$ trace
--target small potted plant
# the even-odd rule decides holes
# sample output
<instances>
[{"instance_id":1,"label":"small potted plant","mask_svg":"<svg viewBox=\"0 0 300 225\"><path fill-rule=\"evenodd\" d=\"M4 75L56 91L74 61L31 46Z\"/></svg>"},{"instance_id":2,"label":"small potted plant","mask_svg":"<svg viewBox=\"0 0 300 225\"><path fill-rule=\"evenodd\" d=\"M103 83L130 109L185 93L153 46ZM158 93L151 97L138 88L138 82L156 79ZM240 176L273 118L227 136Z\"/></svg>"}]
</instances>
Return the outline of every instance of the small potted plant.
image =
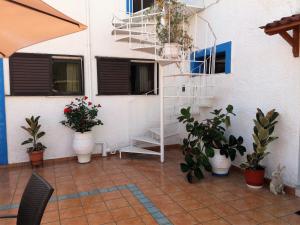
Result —
<instances>
[{"instance_id":1,"label":"small potted plant","mask_svg":"<svg viewBox=\"0 0 300 225\"><path fill-rule=\"evenodd\" d=\"M60 123L70 128L75 131L72 145L74 150L77 155L78 161L80 163L86 163L90 162L91 158L91 154L93 150L94 146L94 139L91 131L93 127L99 125L103 125L102 121L98 119L97 120L98 110L101 106L99 105L93 105L92 102L87 101L88 97L85 96L80 98L74 98L76 100L65 106L64 113L66 119Z\"/></svg>"},{"instance_id":2,"label":"small potted plant","mask_svg":"<svg viewBox=\"0 0 300 225\"><path fill-rule=\"evenodd\" d=\"M247 161L241 164L241 168L245 170L244 173L245 179L248 187L258 189L262 187L264 183L265 167L259 163L271 152L267 151L267 145L278 138L278 137L273 136L274 129L277 122L276 119L280 114L274 109L270 111L265 115L258 107L256 115L256 119L253 120L255 125L253 130L254 132L252 136L254 141L253 144L253 148L254 152L246 156Z\"/></svg>"},{"instance_id":3,"label":"small potted plant","mask_svg":"<svg viewBox=\"0 0 300 225\"><path fill-rule=\"evenodd\" d=\"M33 116L25 119L29 127L21 126L22 130L23 129L31 136L20 145L28 145L30 144L31 146L27 148L27 152L29 155L30 161L32 166L38 166L43 165L43 156L44 150L47 148L38 140L41 138L45 135L45 132L41 131L40 130L41 126L39 123L40 116L35 117Z\"/></svg>"},{"instance_id":4,"label":"small potted plant","mask_svg":"<svg viewBox=\"0 0 300 225\"><path fill-rule=\"evenodd\" d=\"M193 41L192 37L188 34L187 30L189 26L187 13L185 4L181 3L176 0L157 0L154 5L149 11L152 13L157 13L156 20L156 31L157 37L160 43L164 47L158 52L162 53L165 58L173 59L178 58L180 54L180 50L185 52L193 48Z\"/></svg>"},{"instance_id":5,"label":"small potted plant","mask_svg":"<svg viewBox=\"0 0 300 225\"><path fill-rule=\"evenodd\" d=\"M226 113L222 113L223 109L215 110L211 113L215 116L211 119L206 119L200 123L191 116L190 108L180 110L182 115L177 119L185 124L188 135L189 136L183 140L183 154L184 152L186 162L181 164L181 169L183 172L187 172L187 178L191 183L194 174L199 180L203 177L202 168L206 169L207 171L211 171L216 175L227 175L232 162L236 156L236 152L239 152L242 156L246 150L243 145L243 139L241 136L237 138L232 135L230 135L228 139L225 135L226 127L230 126L230 115L235 115L233 112L233 106L228 105L226 109Z\"/></svg>"}]
</instances>

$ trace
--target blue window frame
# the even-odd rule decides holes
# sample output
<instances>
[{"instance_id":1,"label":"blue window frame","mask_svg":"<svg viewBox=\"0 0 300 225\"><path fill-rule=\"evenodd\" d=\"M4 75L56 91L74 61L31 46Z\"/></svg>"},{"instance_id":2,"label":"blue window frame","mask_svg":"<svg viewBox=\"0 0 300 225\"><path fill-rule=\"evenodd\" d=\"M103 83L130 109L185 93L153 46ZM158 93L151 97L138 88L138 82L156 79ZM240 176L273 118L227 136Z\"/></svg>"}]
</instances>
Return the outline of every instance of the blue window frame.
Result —
<instances>
[{"instance_id":1,"label":"blue window frame","mask_svg":"<svg viewBox=\"0 0 300 225\"><path fill-rule=\"evenodd\" d=\"M0 165L5 165L8 163L7 150L6 130L6 123L5 106L5 102L4 83L4 78L3 65L3 61L4 60L0 59Z\"/></svg>"},{"instance_id":2,"label":"blue window frame","mask_svg":"<svg viewBox=\"0 0 300 225\"><path fill-rule=\"evenodd\" d=\"M126 12L127 14L131 14L133 11L133 0L126 0Z\"/></svg>"},{"instance_id":3,"label":"blue window frame","mask_svg":"<svg viewBox=\"0 0 300 225\"><path fill-rule=\"evenodd\" d=\"M219 65L222 68L219 68L220 72L219 73L231 74L231 55L232 43L230 40L229 42L223 43L216 46L216 73ZM212 48L207 48L209 49L204 49L196 52L195 55L196 61L204 61L204 57L209 57L211 53ZM201 66L199 62L192 62L191 65L191 71L192 73L196 73L203 72L204 69L202 64ZM194 54L190 55L193 59L194 55Z\"/></svg>"}]
</instances>

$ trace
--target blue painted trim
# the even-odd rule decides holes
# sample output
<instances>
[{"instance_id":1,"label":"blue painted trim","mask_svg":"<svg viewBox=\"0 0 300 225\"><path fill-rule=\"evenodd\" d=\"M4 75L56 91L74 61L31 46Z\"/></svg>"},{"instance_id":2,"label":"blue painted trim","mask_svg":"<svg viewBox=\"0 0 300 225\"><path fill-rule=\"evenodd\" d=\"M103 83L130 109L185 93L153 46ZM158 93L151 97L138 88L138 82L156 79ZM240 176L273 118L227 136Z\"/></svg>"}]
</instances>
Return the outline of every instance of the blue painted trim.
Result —
<instances>
[{"instance_id":1,"label":"blue painted trim","mask_svg":"<svg viewBox=\"0 0 300 225\"><path fill-rule=\"evenodd\" d=\"M156 221L159 225L172 225L172 224L168 218L152 203L150 199L146 197L142 191L134 184L128 184L126 185L114 186L110 188L96 189L92 190L92 191L76 193L72 194L63 195L56 197L51 197L50 202L62 201L68 199L75 199L84 196L90 196L97 195L102 193L106 193L121 190L129 190L145 208L149 213ZM11 204L7 205L0 205L0 211L3 210L7 210L14 209L19 207L19 204Z\"/></svg>"},{"instance_id":2,"label":"blue painted trim","mask_svg":"<svg viewBox=\"0 0 300 225\"><path fill-rule=\"evenodd\" d=\"M229 42L223 43L216 46L216 54L225 52L225 74L230 74L231 72L231 66L232 48L232 43L230 40ZM197 51L195 56L196 60L200 61L201 58L204 58L204 56L208 57L211 54L212 48L208 48L198 51ZM191 72L194 73L198 73L204 68L199 67L199 63L195 62L192 62L191 65ZM191 59L193 58L193 54L191 54Z\"/></svg>"},{"instance_id":3,"label":"blue painted trim","mask_svg":"<svg viewBox=\"0 0 300 225\"><path fill-rule=\"evenodd\" d=\"M126 0L126 13L128 14L132 14L133 12L133 0Z\"/></svg>"},{"instance_id":4,"label":"blue painted trim","mask_svg":"<svg viewBox=\"0 0 300 225\"><path fill-rule=\"evenodd\" d=\"M8 163L7 146L7 142L6 123L6 119L5 102L4 83L4 76L3 65L3 61L4 60L0 59L0 165L7 165Z\"/></svg>"}]
</instances>

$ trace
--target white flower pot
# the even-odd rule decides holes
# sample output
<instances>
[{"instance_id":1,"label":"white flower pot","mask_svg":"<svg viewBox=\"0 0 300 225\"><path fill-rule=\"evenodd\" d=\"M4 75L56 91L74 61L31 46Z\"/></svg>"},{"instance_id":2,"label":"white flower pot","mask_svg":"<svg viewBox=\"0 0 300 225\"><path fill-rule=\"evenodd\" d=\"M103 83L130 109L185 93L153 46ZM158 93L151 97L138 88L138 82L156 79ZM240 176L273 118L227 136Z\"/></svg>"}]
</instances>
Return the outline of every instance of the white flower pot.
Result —
<instances>
[{"instance_id":1,"label":"white flower pot","mask_svg":"<svg viewBox=\"0 0 300 225\"><path fill-rule=\"evenodd\" d=\"M90 162L91 158L91 154L94 148L94 139L92 133L93 132L87 132L83 133L77 132L74 134L73 143L73 148L76 154L77 154L78 162L81 163L86 163Z\"/></svg>"},{"instance_id":2,"label":"white flower pot","mask_svg":"<svg viewBox=\"0 0 300 225\"><path fill-rule=\"evenodd\" d=\"M179 44L177 43L165 43L164 46L163 53L165 58L172 59L178 59L180 53L179 50Z\"/></svg>"},{"instance_id":3,"label":"white flower pot","mask_svg":"<svg viewBox=\"0 0 300 225\"><path fill-rule=\"evenodd\" d=\"M231 159L228 157L227 159L225 155L221 155L219 149L214 149L215 154L214 157L209 159L212 167L213 174L216 175L220 176L224 176L228 175L230 167L231 167Z\"/></svg>"}]
</instances>

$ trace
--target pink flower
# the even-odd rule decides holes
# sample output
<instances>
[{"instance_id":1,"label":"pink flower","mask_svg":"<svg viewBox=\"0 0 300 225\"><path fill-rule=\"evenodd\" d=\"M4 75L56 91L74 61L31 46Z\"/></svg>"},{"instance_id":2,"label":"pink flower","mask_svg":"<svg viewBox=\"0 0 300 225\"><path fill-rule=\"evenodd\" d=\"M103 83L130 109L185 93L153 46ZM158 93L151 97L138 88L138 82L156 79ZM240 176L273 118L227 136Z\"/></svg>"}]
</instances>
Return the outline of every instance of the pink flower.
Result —
<instances>
[{"instance_id":1,"label":"pink flower","mask_svg":"<svg viewBox=\"0 0 300 225\"><path fill-rule=\"evenodd\" d=\"M89 98L86 96L85 95L83 99L86 100Z\"/></svg>"},{"instance_id":2,"label":"pink flower","mask_svg":"<svg viewBox=\"0 0 300 225\"><path fill-rule=\"evenodd\" d=\"M89 107L91 104L92 106L92 102L88 102Z\"/></svg>"}]
</instances>

